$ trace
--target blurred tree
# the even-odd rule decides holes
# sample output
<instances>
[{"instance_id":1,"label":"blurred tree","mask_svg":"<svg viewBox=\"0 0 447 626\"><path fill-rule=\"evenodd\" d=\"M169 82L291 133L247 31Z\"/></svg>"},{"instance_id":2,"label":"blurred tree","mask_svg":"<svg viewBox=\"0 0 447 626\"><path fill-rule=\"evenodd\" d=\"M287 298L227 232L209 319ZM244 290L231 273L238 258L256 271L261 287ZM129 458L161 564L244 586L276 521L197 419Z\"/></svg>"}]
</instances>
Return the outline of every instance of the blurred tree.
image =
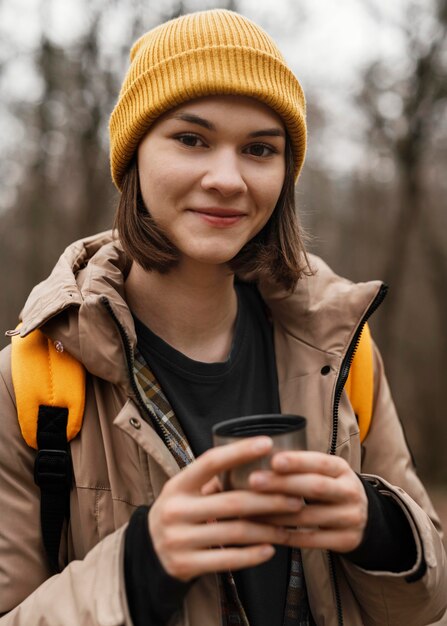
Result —
<instances>
[{"instance_id":1,"label":"blurred tree","mask_svg":"<svg viewBox=\"0 0 447 626\"><path fill-rule=\"evenodd\" d=\"M405 41L409 62L405 72L401 67L397 69L385 61L378 61L366 70L360 100L370 119L369 140L380 154L390 156L397 166L399 185L399 199L390 230L389 255L385 262L383 274L385 281L392 287L393 297L386 307L386 316L382 317L382 338L385 351L391 354L396 347L394 341L397 320L396 309L400 303L400 290L404 288L414 237L418 236L425 247L433 271L444 285L447 279L447 251L436 235L436 221L439 217L427 201L427 168L435 166L430 149L433 145L433 136L439 133L439 104L445 105L447 94L447 63L446 59L447 7L445 0L425 5L413 1L408 5L406 22L399 25Z\"/></svg>"},{"instance_id":2,"label":"blurred tree","mask_svg":"<svg viewBox=\"0 0 447 626\"><path fill-rule=\"evenodd\" d=\"M395 65L380 59L367 68L358 101L368 117L368 142L371 160L376 156L378 167L391 168L396 171L396 184L382 184L381 196L387 198L388 212L379 203L370 207L370 222L374 231L383 233L376 250L368 249L383 261L382 278L391 286L390 296L380 314L377 334L401 414L408 428L409 436L426 473L434 479L443 480L447 477L447 466L438 462L443 455L445 388L442 372L447 351L447 334L444 329L447 316L447 265L445 197L445 182L447 75L447 2L441 0L424 4L412 1L408 6L404 22L395 25L404 41L407 53L405 62Z\"/></svg>"},{"instance_id":3,"label":"blurred tree","mask_svg":"<svg viewBox=\"0 0 447 626\"><path fill-rule=\"evenodd\" d=\"M13 288L7 289L10 296L9 307L2 307L1 320L5 325L13 324L18 310L31 286L43 278L63 249L70 241L111 224L111 200L114 194L108 171L107 153L104 145L102 120L107 118L118 89L117 80L108 68L101 66L97 42L100 11L92 9L88 27L83 37L65 49L53 43L46 33L50 3L46 2L41 5L41 38L34 57L34 66L43 86L39 102L10 102L11 109L26 129L24 140L16 157L22 161L21 183L18 189L15 206L1 216L2 226L15 235L13 240L21 245L8 246L0 252L0 259L6 255L14 275L4 279L13 281Z\"/></svg>"}]
</instances>

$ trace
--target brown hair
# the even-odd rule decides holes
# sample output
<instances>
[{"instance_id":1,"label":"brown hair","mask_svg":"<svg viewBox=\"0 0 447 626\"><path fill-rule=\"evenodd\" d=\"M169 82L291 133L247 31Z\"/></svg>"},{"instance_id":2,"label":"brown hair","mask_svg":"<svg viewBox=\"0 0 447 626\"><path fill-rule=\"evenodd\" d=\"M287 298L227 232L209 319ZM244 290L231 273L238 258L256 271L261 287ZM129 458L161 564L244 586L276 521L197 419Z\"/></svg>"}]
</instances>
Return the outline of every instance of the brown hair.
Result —
<instances>
[{"instance_id":1,"label":"brown hair","mask_svg":"<svg viewBox=\"0 0 447 626\"><path fill-rule=\"evenodd\" d=\"M295 188L293 154L290 142L287 137L285 151L286 169L283 187L274 211L268 222L258 234L243 247L240 251L228 264L231 270L239 277L246 280L258 280L262 278L270 278L288 290L292 290L301 276L312 274L304 243L304 235L296 212L294 186ZM117 231L123 248L127 255L144 269L166 273L178 263L178 251L154 220L145 205L141 193L136 155L123 176L121 195L115 218L114 227Z\"/></svg>"}]
</instances>

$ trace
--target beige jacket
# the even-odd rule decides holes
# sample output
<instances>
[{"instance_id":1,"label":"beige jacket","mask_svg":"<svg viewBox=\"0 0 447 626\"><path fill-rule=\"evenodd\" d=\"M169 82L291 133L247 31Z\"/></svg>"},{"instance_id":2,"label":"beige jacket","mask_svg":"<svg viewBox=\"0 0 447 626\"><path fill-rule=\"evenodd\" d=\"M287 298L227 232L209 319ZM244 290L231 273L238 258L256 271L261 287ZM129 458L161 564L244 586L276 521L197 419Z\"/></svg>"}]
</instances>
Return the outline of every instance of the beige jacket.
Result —
<instances>
[{"instance_id":1,"label":"beige jacket","mask_svg":"<svg viewBox=\"0 0 447 626\"><path fill-rule=\"evenodd\" d=\"M88 372L85 418L81 433L71 444L75 486L71 493L71 518L61 551L69 563L62 573L50 578L40 535L40 496L33 480L34 451L26 446L18 427L10 369L10 348L3 350L1 358L0 518L0 614L0 626L117 626L131 624L125 597L123 574L123 539L127 521L137 506L153 502L167 479L179 471L174 459L152 427L140 417L130 380L128 358L136 340L132 317L123 298L123 277L129 265L122 251L106 233L69 246L49 278L33 290L23 311L23 336L38 327L85 364ZM419 557L410 573L366 572L340 557L335 557L335 573L345 625L393 625L418 626L438 620L447 605L447 566L439 532L439 521L415 473L390 395L379 355L375 353L375 406L372 426L364 446L360 447L357 421L344 392L341 397L335 443L337 454L347 459L355 471L375 475L385 491L403 507L413 529ZM328 452L333 438L334 393L340 368L358 325L376 301L381 285L375 282L354 285L334 275L319 259L312 260L318 271L314 277L303 279L292 296L264 285L260 290L272 313L282 411L306 415L309 422L309 448ZM318 626L338 626L337 610L326 551L303 550L303 563L312 613ZM216 576L202 576L188 592L181 615L174 619L175 626L217 626L221 623ZM406 580L425 561L427 567L423 578L411 583ZM324 376L320 370L328 364L331 372ZM108 301L116 319L107 310Z\"/></svg>"}]
</instances>

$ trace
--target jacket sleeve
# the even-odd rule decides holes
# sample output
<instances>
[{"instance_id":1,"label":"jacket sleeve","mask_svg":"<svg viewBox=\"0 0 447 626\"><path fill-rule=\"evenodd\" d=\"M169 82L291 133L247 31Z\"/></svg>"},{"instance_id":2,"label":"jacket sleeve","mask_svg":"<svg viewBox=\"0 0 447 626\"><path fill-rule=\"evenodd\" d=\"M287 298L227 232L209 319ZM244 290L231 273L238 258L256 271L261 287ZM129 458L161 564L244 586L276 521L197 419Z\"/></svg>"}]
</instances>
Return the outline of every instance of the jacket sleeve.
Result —
<instances>
[{"instance_id":1,"label":"jacket sleeve","mask_svg":"<svg viewBox=\"0 0 447 626\"><path fill-rule=\"evenodd\" d=\"M0 355L0 418L1 422L0 453L0 484L1 504L0 527L0 616L0 626L60 626L88 624L95 626L131 626L124 590L124 543L125 525L101 541L81 560L73 561L59 574L50 577L40 536L40 495L33 478L33 470L35 451L28 447L20 434L12 388L10 372L10 349L6 348Z\"/></svg>"},{"instance_id":2,"label":"jacket sleeve","mask_svg":"<svg viewBox=\"0 0 447 626\"><path fill-rule=\"evenodd\" d=\"M375 386L374 409L371 427L364 444L362 466L362 475L376 486L382 494L394 499L402 509L412 530L417 550L416 561L408 571L397 573L364 570L343 558L339 560L363 611L364 626L383 624L404 624L408 626L419 626L439 620L447 608L447 565L439 519L422 484L417 476L401 425L394 406L384 372L382 360L376 346L374 352L374 382Z\"/></svg>"}]
</instances>

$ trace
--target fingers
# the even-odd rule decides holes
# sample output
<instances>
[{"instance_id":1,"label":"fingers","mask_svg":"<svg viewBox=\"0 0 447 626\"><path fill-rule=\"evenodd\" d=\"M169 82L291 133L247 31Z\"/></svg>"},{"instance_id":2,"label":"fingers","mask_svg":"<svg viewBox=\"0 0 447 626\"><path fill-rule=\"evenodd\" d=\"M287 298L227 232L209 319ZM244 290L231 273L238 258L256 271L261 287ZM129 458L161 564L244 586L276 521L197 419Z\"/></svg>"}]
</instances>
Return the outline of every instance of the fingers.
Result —
<instances>
[{"instance_id":1,"label":"fingers","mask_svg":"<svg viewBox=\"0 0 447 626\"><path fill-rule=\"evenodd\" d=\"M262 516L262 521L269 524L287 527L290 531L288 545L306 548L317 548L345 552L353 550L361 543L368 518L368 502L364 488L358 477L343 459L324 454L311 452L290 452L276 454L271 464L274 471L264 471L252 473L249 480L250 487L259 493L280 493L304 498L308 504L295 513Z\"/></svg>"},{"instance_id":2,"label":"fingers","mask_svg":"<svg viewBox=\"0 0 447 626\"><path fill-rule=\"evenodd\" d=\"M349 466L345 460L334 455L311 451L298 451L294 452L282 452L274 455L271 462L271 466L274 471L280 473L304 473L321 474L326 476L335 478L346 471Z\"/></svg>"},{"instance_id":3,"label":"fingers","mask_svg":"<svg viewBox=\"0 0 447 626\"><path fill-rule=\"evenodd\" d=\"M360 544L364 534L356 529L330 530L300 528L296 530L289 530L288 541L288 545L292 547L307 548L315 548L342 553L349 552L357 548Z\"/></svg>"},{"instance_id":4,"label":"fingers","mask_svg":"<svg viewBox=\"0 0 447 626\"><path fill-rule=\"evenodd\" d=\"M184 581L187 581L199 575L210 573L221 572L230 570L234 571L258 565L272 558L275 552L273 546L266 544L261 545L237 548L214 549L191 552L185 552L175 555L171 561L165 565L166 571L172 576Z\"/></svg>"},{"instance_id":5,"label":"fingers","mask_svg":"<svg viewBox=\"0 0 447 626\"><path fill-rule=\"evenodd\" d=\"M312 529L335 530L356 529L363 530L367 516L367 507L363 508L354 506L326 505L313 504L311 505L306 505L301 511L294 514L262 516L260 519L263 523L294 528L298 527Z\"/></svg>"},{"instance_id":6,"label":"fingers","mask_svg":"<svg viewBox=\"0 0 447 626\"><path fill-rule=\"evenodd\" d=\"M213 517L216 511L214 505L217 505L223 516L228 517L228 500L226 496L231 496L235 502L234 507L244 509L241 503L248 498L253 503L246 509L250 511L269 510L273 506L267 502L286 502L292 500L284 496L276 496L243 492L236 492L205 496L178 495L168 498L163 502L161 496L150 509L148 518L149 528L155 550L164 568L169 574L182 580L188 580L203 573L228 569L239 569L262 563L274 554L270 544L288 544L288 530L279 527L260 523L254 520L242 519L233 519L208 523L191 521L188 517ZM215 500L211 509L201 508L206 501ZM228 548L212 549L217 546L232 546ZM192 514L198 507L202 511L198 514ZM251 548L247 548L252 544L256 544Z\"/></svg>"},{"instance_id":7,"label":"fingers","mask_svg":"<svg viewBox=\"0 0 447 626\"><path fill-rule=\"evenodd\" d=\"M196 459L196 461L187 467L170 482L172 488L176 488L182 491L199 491L209 481L215 476L224 471L266 455L271 450L273 443L270 437L261 436L257 437L246 438L234 443L220 446L210 449Z\"/></svg>"},{"instance_id":8,"label":"fingers","mask_svg":"<svg viewBox=\"0 0 447 626\"><path fill-rule=\"evenodd\" d=\"M299 513L295 516L297 521L297 526L310 527L318 527L321 529L357 529L362 530L366 524L367 516L367 504L364 508L358 506L320 505L316 504L307 506Z\"/></svg>"},{"instance_id":9,"label":"fingers","mask_svg":"<svg viewBox=\"0 0 447 626\"><path fill-rule=\"evenodd\" d=\"M207 553L197 553L197 560L201 563L203 572L207 572L232 570L238 570L257 565L270 559L275 554L275 549L270 544L250 547L240 548L229 548L222 550L212 550ZM213 565L205 558L210 555Z\"/></svg>"},{"instance_id":10,"label":"fingers","mask_svg":"<svg viewBox=\"0 0 447 626\"><path fill-rule=\"evenodd\" d=\"M274 472L262 471L251 474L249 481L250 487L257 491L261 491L265 493L286 493L292 495L300 496L311 501L342 502L347 499L351 491L350 485L341 485L338 481L333 478L318 474L285 474L279 475Z\"/></svg>"},{"instance_id":11,"label":"fingers","mask_svg":"<svg viewBox=\"0 0 447 626\"><path fill-rule=\"evenodd\" d=\"M299 514L291 515L266 516L259 519L267 525L277 525L287 529L285 540L280 543L293 547L326 549L342 553L351 551L357 548L363 539L364 529L361 518L356 511L346 512L343 507L335 507L312 505L306 507ZM334 509L329 513L326 509Z\"/></svg>"},{"instance_id":12,"label":"fingers","mask_svg":"<svg viewBox=\"0 0 447 626\"><path fill-rule=\"evenodd\" d=\"M287 496L280 494L262 494L244 491L234 491L210 496L201 500L198 505L190 508L189 513L191 522L197 522L209 519L221 519L239 517L248 517L278 513L295 512L299 510L302 505L301 499Z\"/></svg>"},{"instance_id":13,"label":"fingers","mask_svg":"<svg viewBox=\"0 0 447 626\"><path fill-rule=\"evenodd\" d=\"M280 494L267 494L244 491L231 491L205 496L187 496L179 494L165 502L163 509L160 513L160 520L162 525L182 524L186 523L193 524L202 523L210 520L243 517L249 517L279 513L297 512L302 506L302 499Z\"/></svg>"},{"instance_id":14,"label":"fingers","mask_svg":"<svg viewBox=\"0 0 447 626\"><path fill-rule=\"evenodd\" d=\"M176 553L216 547L241 545L282 544L288 541L288 531L282 527L269 525L247 520L233 520L213 522L198 526L187 525L173 529L166 529L159 541L160 550Z\"/></svg>"},{"instance_id":15,"label":"fingers","mask_svg":"<svg viewBox=\"0 0 447 626\"><path fill-rule=\"evenodd\" d=\"M265 471L252 473L249 480L250 487L257 491L283 493L302 497L311 502L319 501L330 503L358 503L367 501L363 485L346 461L340 458L322 453L307 452L295 452L279 453L273 457L271 464L274 471Z\"/></svg>"}]
</instances>

